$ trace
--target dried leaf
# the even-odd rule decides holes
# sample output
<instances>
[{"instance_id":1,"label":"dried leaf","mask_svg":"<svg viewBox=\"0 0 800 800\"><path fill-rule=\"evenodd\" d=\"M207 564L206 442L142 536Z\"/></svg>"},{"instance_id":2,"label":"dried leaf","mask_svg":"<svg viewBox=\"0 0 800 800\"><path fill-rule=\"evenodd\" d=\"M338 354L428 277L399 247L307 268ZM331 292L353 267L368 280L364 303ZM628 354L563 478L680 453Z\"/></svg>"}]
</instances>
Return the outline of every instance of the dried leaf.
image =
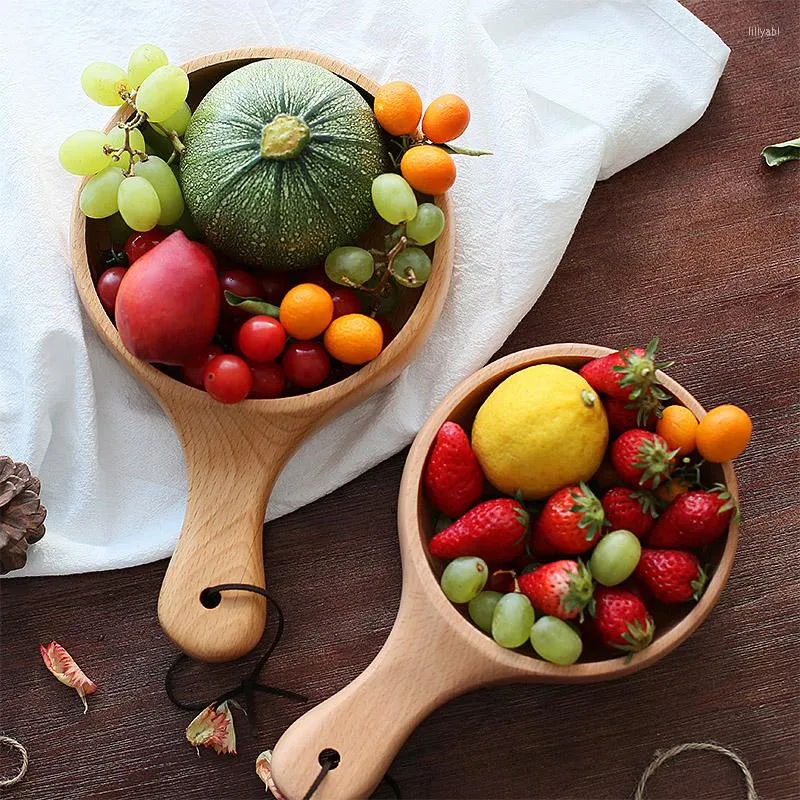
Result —
<instances>
[{"instance_id":1,"label":"dried leaf","mask_svg":"<svg viewBox=\"0 0 800 800\"><path fill-rule=\"evenodd\" d=\"M46 646L40 644L40 652L45 666L61 683L74 689L81 698L84 706L84 715L88 710L86 696L93 694L97 689L97 685L87 677L67 651L54 640Z\"/></svg>"},{"instance_id":2,"label":"dried leaf","mask_svg":"<svg viewBox=\"0 0 800 800\"><path fill-rule=\"evenodd\" d=\"M798 138L784 142L774 144L764 148L761 153L767 165L771 167L778 166L790 160L800 160L800 136Z\"/></svg>"},{"instance_id":3,"label":"dried leaf","mask_svg":"<svg viewBox=\"0 0 800 800\"><path fill-rule=\"evenodd\" d=\"M219 754L236 754L236 740L233 717L227 700L216 709L211 705L201 711L192 721L186 729L186 739L199 750L200 746L211 748Z\"/></svg>"},{"instance_id":4,"label":"dried leaf","mask_svg":"<svg viewBox=\"0 0 800 800\"><path fill-rule=\"evenodd\" d=\"M272 777L271 763L272 753L270 750L265 750L257 757L255 770L257 775L265 784L267 791L271 793L276 800L285 800L284 796L278 790Z\"/></svg>"}]
</instances>

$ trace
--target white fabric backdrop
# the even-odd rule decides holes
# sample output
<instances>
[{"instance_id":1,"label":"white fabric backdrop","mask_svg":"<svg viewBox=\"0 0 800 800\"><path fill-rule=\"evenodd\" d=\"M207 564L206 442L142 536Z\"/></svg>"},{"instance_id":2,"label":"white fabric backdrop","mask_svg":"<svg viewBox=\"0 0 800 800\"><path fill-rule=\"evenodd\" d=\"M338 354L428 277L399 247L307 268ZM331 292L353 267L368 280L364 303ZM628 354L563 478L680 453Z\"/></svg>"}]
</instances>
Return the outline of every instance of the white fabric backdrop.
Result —
<instances>
[{"instance_id":1,"label":"white fabric backdrop","mask_svg":"<svg viewBox=\"0 0 800 800\"><path fill-rule=\"evenodd\" d=\"M459 178L452 192L457 244L454 280L442 319L421 355L392 386L315 435L287 466L270 504L268 517L284 514L329 492L404 446L445 393L467 374L484 364L535 302L557 266L595 181L609 176L673 139L703 115L730 52L716 35L673 0L537 0L307 0L114 0L6 0L0 34L0 214L0 451L26 462L41 477L48 514L46 538L32 549L24 575L56 574L124 567L168 556L181 525L185 500L185 471L176 435L157 405L104 348L83 316L69 270L68 219L75 182L60 169L55 156L61 140L75 129L103 126L110 113L82 96L78 77L88 61L109 60L125 66L130 51L143 41L159 44L177 64L204 53L245 45L288 44L330 53L381 82L402 78L416 85L426 101L450 91L468 100L474 116L462 144L493 149L494 157L458 160Z\"/></svg>"}]
</instances>

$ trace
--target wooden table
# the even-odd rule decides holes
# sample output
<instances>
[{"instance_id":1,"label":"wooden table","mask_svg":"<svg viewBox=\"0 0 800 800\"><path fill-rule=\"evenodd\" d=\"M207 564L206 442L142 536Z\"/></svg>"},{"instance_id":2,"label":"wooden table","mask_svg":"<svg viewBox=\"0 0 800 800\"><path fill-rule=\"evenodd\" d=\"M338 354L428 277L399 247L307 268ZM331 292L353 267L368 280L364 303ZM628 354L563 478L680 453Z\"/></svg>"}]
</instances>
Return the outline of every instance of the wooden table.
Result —
<instances>
[{"instance_id":1,"label":"wooden table","mask_svg":"<svg viewBox=\"0 0 800 800\"><path fill-rule=\"evenodd\" d=\"M762 798L800 797L798 677L800 670L798 443L798 269L800 164L769 171L758 158L761 146L798 135L798 36L794 2L692 1L686 4L732 45L733 53L712 105L700 122L674 142L596 189L549 289L497 355L546 342L583 341L619 346L661 333L665 355L678 360L671 373L708 406L730 401L748 408L755 421L754 442L737 465L744 502L741 547L730 582L716 610L692 639L655 667L616 684L581 686L512 686L474 692L437 711L413 734L390 770L407 798L628 798L654 750L689 740L715 740L735 747L749 762ZM17 800L253 799L266 796L252 769L256 754L270 746L305 707L279 698L259 699L255 728L237 721L239 758L197 755L182 736L191 714L174 709L166 700L162 678L175 653L156 626L155 604L165 562L121 572L2 582L2 662L0 673L0 728L26 743L32 761L27 779L8 793ZM404 459L403 452L323 500L269 526L265 546L272 591L288 611L287 634L266 669L268 681L322 700L351 680L371 661L389 632L399 599L400 569L395 529L396 496ZM653 779L649 798L743 798L736 767L711 755L691 755ZM53 638L71 645L82 666L103 685L84 718L78 698L44 672L36 646ZM211 699L242 667L189 668L183 692ZM750 26L781 28L776 37L751 36ZM0 773L11 773L12 758L2 753Z\"/></svg>"}]
</instances>

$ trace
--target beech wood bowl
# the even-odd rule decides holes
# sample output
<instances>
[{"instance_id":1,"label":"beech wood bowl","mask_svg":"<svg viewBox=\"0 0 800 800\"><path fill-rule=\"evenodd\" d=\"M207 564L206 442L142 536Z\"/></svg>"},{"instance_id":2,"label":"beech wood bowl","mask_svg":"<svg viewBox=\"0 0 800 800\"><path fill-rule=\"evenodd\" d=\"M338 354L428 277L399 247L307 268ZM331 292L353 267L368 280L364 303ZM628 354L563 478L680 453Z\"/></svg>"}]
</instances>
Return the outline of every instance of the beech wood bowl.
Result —
<instances>
[{"instance_id":1,"label":"beech wood bowl","mask_svg":"<svg viewBox=\"0 0 800 800\"><path fill-rule=\"evenodd\" d=\"M314 429L362 401L393 380L420 350L441 312L449 285L453 263L454 229L446 195L434 198L446 217L446 228L433 248L431 277L422 290L401 290L400 303L389 319L399 333L376 359L339 382L304 395L268 400L247 400L234 406L221 405L204 392L188 386L129 354L99 300L93 282L102 270L101 249L110 246L105 221L88 220L79 209L77 193L72 214L71 241L73 268L78 291L87 315L107 347L146 387L173 421L186 457L188 477L187 507L183 526L163 582L158 605L160 625L173 643L192 658L208 661L228 661L243 655L259 643L266 621L266 599L249 592L225 592L219 605L211 610L200 603L201 590L221 583L246 583L265 587L262 545L262 528L267 500L279 473L293 452ZM370 101L379 85L346 64L308 51L289 48L244 48L205 56L184 65L191 82L189 102L193 108L214 84L234 69L256 60L281 57L299 59L320 65L350 82ZM108 124L106 131L131 115L123 106ZM375 221L375 236L380 235L380 223Z\"/></svg>"},{"instance_id":2,"label":"beech wood bowl","mask_svg":"<svg viewBox=\"0 0 800 800\"><path fill-rule=\"evenodd\" d=\"M287 730L275 746L272 762L273 778L286 800L301 800L319 771L319 754L328 747L340 754L340 764L327 774L314 796L316 800L368 798L411 732L430 712L451 698L477 687L510 682L585 683L624 677L652 665L688 638L709 614L719 598L732 567L738 540L738 523L733 519L726 536L709 549L707 556L713 568L707 589L695 606L675 606L656 616L656 633L652 644L629 660L604 651L590 654L593 659L562 667L536 658L528 646L519 651L504 649L471 623L443 594L438 581L444 563L430 557L427 544L433 533L433 512L424 495L422 484L423 467L440 425L452 419L469 430L478 408L491 391L510 374L533 364L552 363L577 369L588 360L611 353L612 349L584 344L558 344L527 349L494 362L465 380L446 397L419 432L408 455L400 487L398 520L403 572L402 595L397 619L386 643L369 667L348 686L304 715ZM700 418L706 413L691 394L662 372L661 381L674 398ZM732 464L712 465L707 477L724 480L734 499L738 501L737 484Z\"/></svg>"}]
</instances>

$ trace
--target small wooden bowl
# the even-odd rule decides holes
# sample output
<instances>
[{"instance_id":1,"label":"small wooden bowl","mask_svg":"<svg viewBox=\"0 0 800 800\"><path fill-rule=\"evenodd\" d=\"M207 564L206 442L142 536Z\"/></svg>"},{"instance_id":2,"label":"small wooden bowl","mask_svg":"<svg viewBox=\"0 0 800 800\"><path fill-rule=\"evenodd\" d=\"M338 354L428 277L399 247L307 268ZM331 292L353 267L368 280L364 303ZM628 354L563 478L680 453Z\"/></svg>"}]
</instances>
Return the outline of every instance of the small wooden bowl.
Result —
<instances>
[{"instance_id":1,"label":"small wooden bowl","mask_svg":"<svg viewBox=\"0 0 800 800\"><path fill-rule=\"evenodd\" d=\"M248 400L231 407L219 404L206 394L181 383L128 353L96 294L94 280L102 269L101 250L109 245L105 222L89 220L80 212L77 194L72 214L71 241L73 268L79 294L88 316L103 341L128 370L140 379L173 421L185 453L188 476L188 499L184 523L161 590L158 609L161 626L175 645L193 658L209 661L228 661L249 652L261 638L266 620L266 603L262 597L245 592L225 592L219 605L211 610L200 603L202 589L224 583L265 584L262 544L262 528L267 501L279 472L303 440L315 429L370 396L393 380L420 350L440 315L450 282L453 263L454 229L446 195L435 198L448 222L433 251L431 278L422 290L405 290L390 320L399 332L379 357L340 382L305 395L269 400ZM379 85L347 65L316 53L290 48L246 48L209 55L184 65L191 82L189 101L193 107L217 81L235 69L253 61L270 58L295 58L315 63L341 76L371 99ZM109 121L106 132L131 114L124 107Z\"/></svg>"},{"instance_id":2,"label":"small wooden bowl","mask_svg":"<svg viewBox=\"0 0 800 800\"><path fill-rule=\"evenodd\" d=\"M442 593L438 579L442 566L429 556L427 544L432 534L433 515L421 488L424 464L440 426L451 419L469 428L479 406L492 390L512 373L537 363L553 363L577 369L588 360L613 352L607 348L582 344L557 344L528 349L494 362L465 380L445 398L417 435L409 453L400 488L398 518L403 571L402 595L397 620L385 645L372 663L355 681L296 721L279 740L272 757L273 778L287 800L301 799L319 770L318 753L329 747L339 752L341 764L326 776L315 795L315 800L368 798L410 733L431 711L453 697L480 686L512 682L585 683L621 678L655 663L689 637L706 618L720 596L731 569L738 542L738 522L732 521L726 537L710 550L713 572L703 597L689 610L681 606L656 619L657 629L653 644L630 659L603 655L595 660L564 667L545 662L526 652L503 649L470 622ZM706 412L691 394L668 376L660 374L665 388L700 419ZM725 463L714 476L724 481L738 502L737 483L731 463Z\"/></svg>"}]
</instances>

